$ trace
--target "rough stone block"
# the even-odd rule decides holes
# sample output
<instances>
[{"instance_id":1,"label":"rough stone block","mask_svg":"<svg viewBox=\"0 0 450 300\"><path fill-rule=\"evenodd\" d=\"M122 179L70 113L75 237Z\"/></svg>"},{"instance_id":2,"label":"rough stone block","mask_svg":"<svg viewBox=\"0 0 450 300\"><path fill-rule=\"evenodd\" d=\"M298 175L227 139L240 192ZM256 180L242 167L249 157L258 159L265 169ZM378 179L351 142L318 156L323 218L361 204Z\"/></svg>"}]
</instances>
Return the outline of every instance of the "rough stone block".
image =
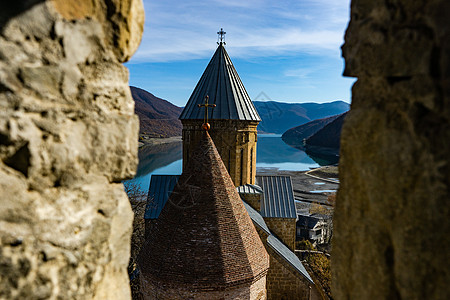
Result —
<instances>
[{"instance_id":1,"label":"rough stone block","mask_svg":"<svg viewBox=\"0 0 450 300\"><path fill-rule=\"evenodd\" d=\"M133 175L137 165L138 120L134 113L134 104L128 86L128 72L121 62L126 60L136 48L142 32L143 21L140 1L98 1L17 1L0 4L0 179L0 298L9 299L41 299L48 298L79 299L128 299L130 295L126 270L129 256L132 214L128 200L120 181Z\"/></svg>"}]
</instances>

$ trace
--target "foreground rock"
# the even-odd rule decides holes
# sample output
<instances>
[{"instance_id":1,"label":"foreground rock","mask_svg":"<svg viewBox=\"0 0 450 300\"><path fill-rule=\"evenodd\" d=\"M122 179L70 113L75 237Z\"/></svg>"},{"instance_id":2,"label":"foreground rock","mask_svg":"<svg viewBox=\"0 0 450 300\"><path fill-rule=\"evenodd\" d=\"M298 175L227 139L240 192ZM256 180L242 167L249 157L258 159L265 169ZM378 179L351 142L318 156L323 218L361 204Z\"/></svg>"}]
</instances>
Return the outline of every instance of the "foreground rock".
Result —
<instances>
[{"instance_id":1,"label":"foreground rock","mask_svg":"<svg viewBox=\"0 0 450 300\"><path fill-rule=\"evenodd\" d=\"M128 85L128 72L121 63L127 60L138 47L143 27L143 10L141 0L117 1L70 1L27 1L3 2L0 6L0 232L0 299L126 299L130 297L126 269L129 257L132 213L120 180L133 176L137 165L137 147L138 121Z\"/></svg>"},{"instance_id":2,"label":"foreground rock","mask_svg":"<svg viewBox=\"0 0 450 300\"><path fill-rule=\"evenodd\" d=\"M448 0L426 1L388 1L352 0L351 21L347 30L343 52L346 62L345 75L359 78L352 90L352 108L347 117L342 132L340 168L340 185L334 218L335 224L332 261L333 279L333 295L335 299L450 299L448 263L450 259L450 224L449 219L450 161L450 4Z\"/></svg>"}]
</instances>

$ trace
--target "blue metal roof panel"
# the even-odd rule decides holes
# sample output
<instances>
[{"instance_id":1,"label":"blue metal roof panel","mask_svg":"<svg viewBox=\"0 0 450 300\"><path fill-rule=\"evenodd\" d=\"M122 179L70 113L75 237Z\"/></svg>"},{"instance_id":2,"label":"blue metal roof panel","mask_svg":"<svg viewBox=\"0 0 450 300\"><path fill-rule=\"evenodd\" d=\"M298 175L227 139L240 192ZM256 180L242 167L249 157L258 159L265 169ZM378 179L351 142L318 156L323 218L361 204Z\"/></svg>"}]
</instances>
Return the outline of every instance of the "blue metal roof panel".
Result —
<instances>
[{"instance_id":1,"label":"blue metal roof panel","mask_svg":"<svg viewBox=\"0 0 450 300\"><path fill-rule=\"evenodd\" d=\"M262 216L254 209L248 204L244 201L243 202L243 203L250 217L255 224L265 232L269 235L271 234L269 229L266 224Z\"/></svg>"},{"instance_id":2,"label":"blue metal roof panel","mask_svg":"<svg viewBox=\"0 0 450 300\"><path fill-rule=\"evenodd\" d=\"M312 284L314 285L314 283L311 277L303 265L300 260L291 250L275 237L273 235L269 235L267 242L270 247L287 262L297 271Z\"/></svg>"},{"instance_id":3,"label":"blue metal roof panel","mask_svg":"<svg viewBox=\"0 0 450 300\"><path fill-rule=\"evenodd\" d=\"M166 203L178 180L181 175L152 175L147 199L147 203L144 216L144 219L157 219L160 214L162 209Z\"/></svg>"},{"instance_id":4,"label":"blue metal roof panel","mask_svg":"<svg viewBox=\"0 0 450 300\"><path fill-rule=\"evenodd\" d=\"M246 185L239 186L235 189L237 189L238 193L243 194L262 194L263 192L262 188L256 185L248 184L244 184Z\"/></svg>"},{"instance_id":5,"label":"blue metal roof panel","mask_svg":"<svg viewBox=\"0 0 450 300\"><path fill-rule=\"evenodd\" d=\"M261 206L261 215L264 217L289 218L297 219L297 217L291 180L290 176L258 176L256 178L256 183L264 190Z\"/></svg>"},{"instance_id":6,"label":"blue metal roof panel","mask_svg":"<svg viewBox=\"0 0 450 300\"><path fill-rule=\"evenodd\" d=\"M179 118L180 119L190 119L203 120L205 110L198 108L198 104L203 104L205 96L208 95L210 104L216 104L216 107L212 108L209 112L210 119L226 119L257 121L261 121L256 109L253 104L248 94L222 43L217 49L194 90Z\"/></svg>"}]
</instances>

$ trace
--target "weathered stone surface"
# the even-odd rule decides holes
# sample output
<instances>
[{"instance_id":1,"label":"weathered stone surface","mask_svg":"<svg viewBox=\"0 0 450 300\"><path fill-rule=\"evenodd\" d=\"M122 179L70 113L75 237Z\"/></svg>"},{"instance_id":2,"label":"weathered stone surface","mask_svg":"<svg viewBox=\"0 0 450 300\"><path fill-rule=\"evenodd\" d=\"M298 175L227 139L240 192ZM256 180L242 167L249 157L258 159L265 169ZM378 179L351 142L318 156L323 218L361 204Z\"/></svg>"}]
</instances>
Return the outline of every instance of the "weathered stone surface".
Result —
<instances>
[{"instance_id":1,"label":"weathered stone surface","mask_svg":"<svg viewBox=\"0 0 450 300\"><path fill-rule=\"evenodd\" d=\"M295 246L296 224L296 219L280 218L263 218L269 228L275 235L279 239L287 246L293 251L295 250Z\"/></svg>"},{"instance_id":2,"label":"weathered stone surface","mask_svg":"<svg viewBox=\"0 0 450 300\"><path fill-rule=\"evenodd\" d=\"M18 1L0 4L0 256L0 299L126 299L130 297L126 270L129 254L132 214L129 203L120 181L133 175L137 165L137 147L138 121L134 113L134 105L128 85L128 71L121 64L136 49L142 30L142 19L139 10L142 1L104 1L82 6L90 1L76 1L79 6L69 12L65 10L74 1Z\"/></svg>"},{"instance_id":3,"label":"weathered stone surface","mask_svg":"<svg viewBox=\"0 0 450 300\"><path fill-rule=\"evenodd\" d=\"M109 45L113 50L121 62L127 61L137 49L140 43L143 31L144 19L144 12L142 0L80 0L76 1L58 0L51 0L54 8L57 12L67 20L77 20L87 18L95 19L101 23L105 32L104 43Z\"/></svg>"},{"instance_id":4,"label":"weathered stone surface","mask_svg":"<svg viewBox=\"0 0 450 300\"><path fill-rule=\"evenodd\" d=\"M351 16L343 52L346 62L345 74L359 78L353 87L353 97L351 110L345 122L341 138L340 186L335 214L335 229L332 260L333 280L333 292L335 299L450 299L448 262L450 258L450 224L449 220L450 210L448 205L450 181L450 3L445 0L397 1L353 0Z\"/></svg>"}]
</instances>

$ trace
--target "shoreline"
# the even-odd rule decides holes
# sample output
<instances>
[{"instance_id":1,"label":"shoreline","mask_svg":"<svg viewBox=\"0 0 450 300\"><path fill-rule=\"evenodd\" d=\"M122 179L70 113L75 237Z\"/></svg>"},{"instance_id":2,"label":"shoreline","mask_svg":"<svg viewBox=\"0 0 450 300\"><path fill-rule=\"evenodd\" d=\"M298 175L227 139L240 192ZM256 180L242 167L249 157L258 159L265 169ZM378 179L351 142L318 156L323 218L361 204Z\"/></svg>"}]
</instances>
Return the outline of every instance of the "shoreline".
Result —
<instances>
[{"instance_id":1,"label":"shoreline","mask_svg":"<svg viewBox=\"0 0 450 300\"><path fill-rule=\"evenodd\" d=\"M182 142L182 136L173 136L175 137L161 138L148 138L141 140L138 141L139 148L146 146L157 145L165 144L170 143Z\"/></svg>"},{"instance_id":2,"label":"shoreline","mask_svg":"<svg viewBox=\"0 0 450 300\"><path fill-rule=\"evenodd\" d=\"M296 203L297 211L303 211L308 208L313 203L318 203L330 207L333 205L327 200L330 195L335 194L339 186L339 182L332 179L330 180L330 175L337 177L337 167L325 166L313 170L305 171L293 171L273 169L269 169L257 170L257 175L281 175L290 176L292 181L292 186ZM324 177L315 176L307 173L316 171L321 173Z\"/></svg>"}]
</instances>

